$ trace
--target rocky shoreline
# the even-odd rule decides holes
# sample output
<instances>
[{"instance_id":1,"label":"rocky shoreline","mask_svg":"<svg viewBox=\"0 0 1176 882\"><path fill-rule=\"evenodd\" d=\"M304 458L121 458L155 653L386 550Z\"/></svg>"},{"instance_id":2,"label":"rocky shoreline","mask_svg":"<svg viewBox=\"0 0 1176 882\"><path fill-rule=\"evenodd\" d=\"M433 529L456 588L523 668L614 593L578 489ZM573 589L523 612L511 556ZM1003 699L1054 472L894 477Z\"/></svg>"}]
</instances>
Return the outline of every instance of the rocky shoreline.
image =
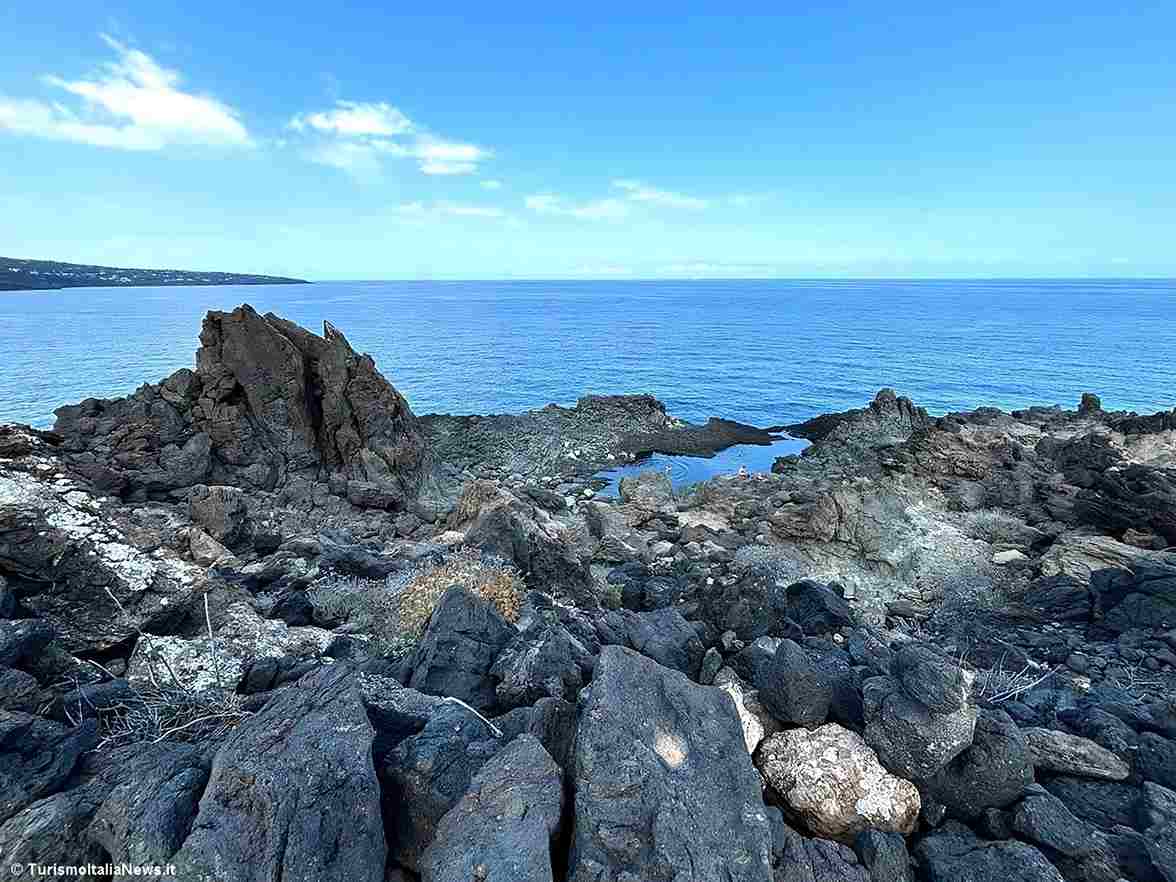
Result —
<instances>
[{"instance_id":1,"label":"rocky shoreline","mask_svg":"<svg viewBox=\"0 0 1176 882\"><path fill-rule=\"evenodd\" d=\"M245 306L205 318L195 366L122 398L61 407L53 431L0 426L0 855L10 864L174 864L181 880L773 880L777 882L1023 880L1176 882L1176 413L1106 413L1092 394L1075 409L979 410L936 417L887 389L863 408L766 431L718 419L691 427L648 396L596 396L515 416L423 416L330 324L320 336ZM652 452L706 455L736 443L768 444L783 431L812 442L802 455L779 458L770 474L730 475L678 490L653 470L622 480L618 500L596 497L591 474Z\"/></svg>"}]
</instances>

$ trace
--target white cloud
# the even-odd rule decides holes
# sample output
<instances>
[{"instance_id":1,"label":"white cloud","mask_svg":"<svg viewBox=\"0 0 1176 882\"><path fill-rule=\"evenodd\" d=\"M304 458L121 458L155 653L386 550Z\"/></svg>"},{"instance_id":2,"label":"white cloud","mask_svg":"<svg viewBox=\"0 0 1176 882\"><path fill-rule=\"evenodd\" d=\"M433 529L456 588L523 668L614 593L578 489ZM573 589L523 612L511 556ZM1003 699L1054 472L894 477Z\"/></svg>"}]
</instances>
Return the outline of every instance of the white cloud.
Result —
<instances>
[{"instance_id":1,"label":"white cloud","mask_svg":"<svg viewBox=\"0 0 1176 882\"><path fill-rule=\"evenodd\" d=\"M144 52L130 48L108 36L101 37L118 55L90 79L68 80L58 76L45 76L44 83L81 99L79 107L70 107L62 103L0 97L0 128L19 134L126 150L157 151L173 145L195 145L225 147L245 147L254 143L236 110L210 96L183 91L181 74L162 66Z\"/></svg>"},{"instance_id":2,"label":"white cloud","mask_svg":"<svg viewBox=\"0 0 1176 882\"><path fill-rule=\"evenodd\" d=\"M385 157L413 158L422 173L429 175L459 175L476 173L480 163L490 158L493 152L478 145L440 137L418 125L399 109L387 103L361 103L340 100L333 109L299 114L290 119L287 127L310 139L304 155L312 161L340 168L353 174L368 175L379 172ZM333 161L341 156L346 158L344 163Z\"/></svg>"},{"instance_id":3,"label":"white cloud","mask_svg":"<svg viewBox=\"0 0 1176 882\"><path fill-rule=\"evenodd\" d=\"M708 201L676 192L657 189L641 181L629 179L622 179L611 182L614 188L624 191L626 198L632 201L673 208L696 209L703 209L707 207Z\"/></svg>"},{"instance_id":4,"label":"white cloud","mask_svg":"<svg viewBox=\"0 0 1176 882\"><path fill-rule=\"evenodd\" d=\"M481 181L481 187L488 190L498 190L503 186L501 180L491 179Z\"/></svg>"},{"instance_id":5,"label":"white cloud","mask_svg":"<svg viewBox=\"0 0 1176 882\"><path fill-rule=\"evenodd\" d=\"M581 203L569 203L560 196L549 193L527 196L524 201L527 208L539 214L554 216L560 216L591 220L616 220L629 216L629 207L624 201L616 199L604 199Z\"/></svg>"},{"instance_id":6,"label":"white cloud","mask_svg":"<svg viewBox=\"0 0 1176 882\"><path fill-rule=\"evenodd\" d=\"M291 129L301 132L309 129L351 137L362 136L394 136L411 132L415 127L409 118L398 109L386 103L363 103L338 100L335 109L307 114L296 115L288 124Z\"/></svg>"},{"instance_id":7,"label":"white cloud","mask_svg":"<svg viewBox=\"0 0 1176 882\"><path fill-rule=\"evenodd\" d=\"M444 218L448 217L465 218L500 219L508 216L504 210L495 206L444 201L436 201L429 203L415 201L407 203L402 203L395 208L396 213L406 217L422 219L427 218Z\"/></svg>"}]
</instances>

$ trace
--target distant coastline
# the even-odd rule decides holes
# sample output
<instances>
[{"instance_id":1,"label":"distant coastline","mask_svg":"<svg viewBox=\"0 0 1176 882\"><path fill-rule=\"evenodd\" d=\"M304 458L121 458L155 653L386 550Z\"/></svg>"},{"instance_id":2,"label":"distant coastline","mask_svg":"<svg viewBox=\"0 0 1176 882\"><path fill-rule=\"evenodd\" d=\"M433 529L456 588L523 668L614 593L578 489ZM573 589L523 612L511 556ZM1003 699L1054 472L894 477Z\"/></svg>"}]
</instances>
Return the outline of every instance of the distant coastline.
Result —
<instances>
[{"instance_id":1,"label":"distant coastline","mask_svg":"<svg viewBox=\"0 0 1176 882\"><path fill-rule=\"evenodd\" d=\"M192 286L225 285L308 284L307 280L275 276L218 272L124 268L0 257L0 292L39 290L50 290L78 287Z\"/></svg>"}]
</instances>

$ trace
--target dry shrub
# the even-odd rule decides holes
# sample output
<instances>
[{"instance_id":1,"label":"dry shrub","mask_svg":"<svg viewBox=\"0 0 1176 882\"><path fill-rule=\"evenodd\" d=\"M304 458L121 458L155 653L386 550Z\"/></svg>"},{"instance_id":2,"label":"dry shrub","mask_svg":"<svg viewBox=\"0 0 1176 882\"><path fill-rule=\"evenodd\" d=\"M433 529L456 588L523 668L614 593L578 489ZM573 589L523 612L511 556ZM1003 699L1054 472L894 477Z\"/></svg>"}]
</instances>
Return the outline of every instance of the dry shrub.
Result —
<instances>
[{"instance_id":1,"label":"dry shrub","mask_svg":"<svg viewBox=\"0 0 1176 882\"><path fill-rule=\"evenodd\" d=\"M133 697L110 706L96 707L100 723L101 747L144 741L155 743L163 741L202 743L219 738L231 731L252 714L244 708L245 697L226 689L212 688L198 691L176 686L152 684L135 688Z\"/></svg>"},{"instance_id":2,"label":"dry shrub","mask_svg":"<svg viewBox=\"0 0 1176 882\"><path fill-rule=\"evenodd\" d=\"M394 655L404 654L419 640L438 601L448 588L457 586L492 603L504 618L513 623L519 618L525 587L521 576L515 567L499 558L468 549L451 551L438 562L423 563L380 581L336 576L323 579L309 589L308 594L318 617L327 621L348 623L354 631L370 635L378 652Z\"/></svg>"},{"instance_id":3,"label":"dry shrub","mask_svg":"<svg viewBox=\"0 0 1176 882\"><path fill-rule=\"evenodd\" d=\"M404 632L418 636L422 633L438 601L449 587L458 586L479 597L490 602L507 621L514 622L519 618L524 590L523 580L515 568L501 559L483 555L473 550L463 550L451 554L439 565L417 571L400 590L398 607L400 624Z\"/></svg>"},{"instance_id":4,"label":"dry shrub","mask_svg":"<svg viewBox=\"0 0 1176 882\"><path fill-rule=\"evenodd\" d=\"M475 519L488 504L503 497L503 493L493 481L478 479L468 484L463 490L449 518L451 525L459 525Z\"/></svg>"}]
</instances>

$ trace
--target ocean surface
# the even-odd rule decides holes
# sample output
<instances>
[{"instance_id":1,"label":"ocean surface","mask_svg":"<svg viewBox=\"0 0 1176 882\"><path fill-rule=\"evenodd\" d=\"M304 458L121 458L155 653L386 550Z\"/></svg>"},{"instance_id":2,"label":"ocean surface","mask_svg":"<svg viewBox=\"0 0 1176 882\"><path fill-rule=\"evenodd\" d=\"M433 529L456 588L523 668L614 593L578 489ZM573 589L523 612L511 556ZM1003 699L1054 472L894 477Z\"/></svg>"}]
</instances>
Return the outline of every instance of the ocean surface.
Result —
<instances>
[{"instance_id":1,"label":"ocean surface","mask_svg":"<svg viewBox=\"0 0 1176 882\"><path fill-rule=\"evenodd\" d=\"M935 414L989 404L1009 409L1032 404L1076 405L1083 390L1098 392L1107 408L1149 412L1176 406L1176 281L619 281L324 282L303 286L93 289L0 293L0 420L51 427L54 408L89 397L117 397L193 363L201 317L207 308L228 309L244 301L320 332L325 318L343 330L355 348L372 353L385 376L405 394L416 412L490 413L519 411L552 403L571 404L584 393L650 393L665 401L671 413L693 421L716 414L762 426L787 423L868 402L879 387L892 386Z\"/></svg>"}]
</instances>

